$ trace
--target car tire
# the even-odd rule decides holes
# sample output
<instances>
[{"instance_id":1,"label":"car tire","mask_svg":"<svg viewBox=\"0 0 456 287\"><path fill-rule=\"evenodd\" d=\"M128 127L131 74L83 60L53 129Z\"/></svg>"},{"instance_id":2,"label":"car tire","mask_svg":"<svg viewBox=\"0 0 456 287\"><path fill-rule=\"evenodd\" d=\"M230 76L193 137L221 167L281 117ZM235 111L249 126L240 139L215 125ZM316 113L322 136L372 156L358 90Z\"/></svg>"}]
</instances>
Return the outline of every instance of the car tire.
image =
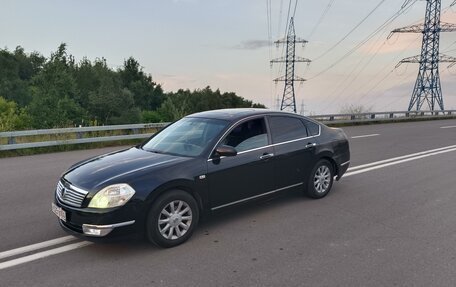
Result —
<instances>
[{"instance_id":1,"label":"car tire","mask_svg":"<svg viewBox=\"0 0 456 287\"><path fill-rule=\"evenodd\" d=\"M198 223L199 217L199 211L197 203L193 196L187 192L180 190L172 190L165 193L156 199L149 210L146 222L146 238L152 243L160 247L169 248L181 244L190 238Z\"/></svg>"},{"instance_id":2,"label":"car tire","mask_svg":"<svg viewBox=\"0 0 456 287\"><path fill-rule=\"evenodd\" d=\"M306 195L311 198L317 199L325 197L330 191L332 187L334 175L334 169L333 165L327 159L322 159L317 162L310 175L306 191Z\"/></svg>"}]
</instances>

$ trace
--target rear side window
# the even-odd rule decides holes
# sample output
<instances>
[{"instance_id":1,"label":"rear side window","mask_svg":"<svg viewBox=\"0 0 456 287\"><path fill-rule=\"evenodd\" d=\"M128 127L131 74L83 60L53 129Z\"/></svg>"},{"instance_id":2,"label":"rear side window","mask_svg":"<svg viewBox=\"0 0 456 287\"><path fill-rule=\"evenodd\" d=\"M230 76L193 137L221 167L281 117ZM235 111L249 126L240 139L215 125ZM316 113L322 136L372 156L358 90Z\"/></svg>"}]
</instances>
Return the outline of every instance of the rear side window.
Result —
<instances>
[{"instance_id":1,"label":"rear side window","mask_svg":"<svg viewBox=\"0 0 456 287\"><path fill-rule=\"evenodd\" d=\"M315 136L319 134L319 125L313 122L306 120L303 119L303 121L307 128L310 137L311 136Z\"/></svg>"},{"instance_id":2,"label":"rear side window","mask_svg":"<svg viewBox=\"0 0 456 287\"><path fill-rule=\"evenodd\" d=\"M306 137L308 136L306 128L303 122L298 118L282 116L269 116L269 121L272 137L272 141L274 144Z\"/></svg>"}]
</instances>

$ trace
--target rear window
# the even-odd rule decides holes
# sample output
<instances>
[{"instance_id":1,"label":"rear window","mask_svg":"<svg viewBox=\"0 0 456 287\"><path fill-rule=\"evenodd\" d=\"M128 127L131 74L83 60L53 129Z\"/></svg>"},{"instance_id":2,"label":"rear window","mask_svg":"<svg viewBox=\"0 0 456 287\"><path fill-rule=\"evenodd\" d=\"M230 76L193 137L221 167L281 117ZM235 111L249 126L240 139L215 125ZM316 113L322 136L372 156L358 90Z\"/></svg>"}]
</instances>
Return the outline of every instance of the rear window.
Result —
<instances>
[{"instance_id":1,"label":"rear window","mask_svg":"<svg viewBox=\"0 0 456 287\"><path fill-rule=\"evenodd\" d=\"M308 120L304 120L303 118L303 121L308 130L309 136L314 136L319 134L319 125L315 123Z\"/></svg>"},{"instance_id":2,"label":"rear window","mask_svg":"<svg viewBox=\"0 0 456 287\"><path fill-rule=\"evenodd\" d=\"M303 123L299 118L282 116L270 116L269 119L270 129L271 127L272 141L274 143L279 143L287 141L306 137L308 136L306 128Z\"/></svg>"}]
</instances>

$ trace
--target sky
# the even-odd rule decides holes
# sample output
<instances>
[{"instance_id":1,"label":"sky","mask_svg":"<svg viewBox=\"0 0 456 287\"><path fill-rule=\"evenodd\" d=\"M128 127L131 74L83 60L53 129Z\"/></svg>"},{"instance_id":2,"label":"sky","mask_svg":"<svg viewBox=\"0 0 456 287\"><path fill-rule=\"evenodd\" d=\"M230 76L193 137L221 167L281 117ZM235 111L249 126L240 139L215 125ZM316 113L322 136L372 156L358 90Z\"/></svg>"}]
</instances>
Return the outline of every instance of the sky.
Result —
<instances>
[{"instance_id":1,"label":"sky","mask_svg":"<svg viewBox=\"0 0 456 287\"><path fill-rule=\"evenodd\" d=\"M132 56L138 60L145 71L168 92L180 89L201 89L207 86L226 92L234 92L240 96L274 109L283 91L283 83L274 84L273 79L284 74L283 66L275 65L271 68L270 59L282 56L282 48L269 43L285 36L289 0L271 0L270 21L268 21L268 0L138 0L134 1L116 0L1 0L0 30L0 46L11 50L20 45L28 52L37 51L46 56L56 50L60 43L66 43L69 51L78 61L85 57L92 59L104 57L112 68L116 69L121 67L125 59ZM296 74L309 80L295 86L298 112L309 114L322 114L337 113L352 105L360 105L372 111L399 111L407 109L418 71L418 64L404 64L395 69L396 65L402 58L419 55L422 34L395 34L387 41L389 30L423 22L426 1L418 1L389 25L349 56L340 61L341 57L360 43L402 7L403 0L332 0L310 1L298 0L294 19L296 35L309 41L305 46L296 46L296 55L313 60L310 65L303 63L297 64ZM456 65L448 69L448 64L440 63L440 70L445 109L456 109ZM441 33L440 51L456 58L456 33ZM442 0L442 21L456 24L456 6L446 9L454 0ZM334 46L377 6L376 10L340 44ZM318 22L329 3L333 3L322 20ZM294 9L295 0L291 0L291 15ZM321 57L331 47L335 47Z\"/></svg>"}]
</instances>

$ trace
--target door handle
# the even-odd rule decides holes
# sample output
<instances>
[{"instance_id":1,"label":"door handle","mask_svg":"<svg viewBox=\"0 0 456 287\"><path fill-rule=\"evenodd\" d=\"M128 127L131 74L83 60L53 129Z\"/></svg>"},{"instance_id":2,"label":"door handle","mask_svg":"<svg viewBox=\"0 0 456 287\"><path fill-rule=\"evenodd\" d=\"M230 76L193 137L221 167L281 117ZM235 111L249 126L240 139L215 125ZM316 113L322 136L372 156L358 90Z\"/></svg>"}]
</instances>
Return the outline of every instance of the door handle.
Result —
<instances>
[{"instance_id":1,"label":"door handle","mask_svg":"<svg viewBox=\"0 0 456 287\"><path fill-rule=\"evenodd\" d=\"M266 153L268 154L264 154L261 156L260 157L261 160L267 159L272 157L275 155L272 153Z\"/></svg>"},{"instance_id":2,"label":"door handle","mask_svg":"<svg viewBox=\"0 0 456 287\"><path fill-rule=\"evenodd\" d=\"M305 148L303 149L308 149L309 148L317 146L316 145L316 143L309 143L303 147Z\"/></svg>"}]
</instances>

